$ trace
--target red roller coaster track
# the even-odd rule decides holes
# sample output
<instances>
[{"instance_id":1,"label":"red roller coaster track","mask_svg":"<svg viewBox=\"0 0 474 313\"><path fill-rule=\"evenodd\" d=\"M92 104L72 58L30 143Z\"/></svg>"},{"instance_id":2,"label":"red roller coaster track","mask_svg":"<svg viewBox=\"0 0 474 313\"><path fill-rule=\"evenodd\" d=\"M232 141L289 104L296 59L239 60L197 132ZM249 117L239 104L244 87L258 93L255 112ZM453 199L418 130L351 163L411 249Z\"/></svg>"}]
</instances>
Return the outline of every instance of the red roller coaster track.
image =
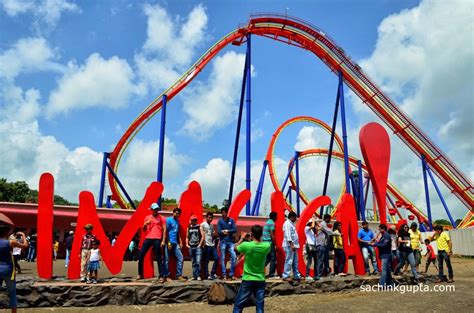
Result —
<instances>
[{"instance_id":1,"label":"red roller coaster track","mask_svg":"<svg viewBox=\"0 0 474 313\"><path fill-rule=\"evenodd\" d=\"M474 212L474 189L472 183L459 169L416 125L404 112L372 82L356 63L355 64L333 40L318 28L304 21L283 15L267 14L251 15L247 25L241 27L225 36L213 46L174 84L163 93L169 101L191 82L212 59L225 47L230 44L239 45L245 41L247 34L258 35L305 49L313 53L327 65L332 72L337 73L341 71L345 82L382 121L417 155L424 155L430 167L443 182L463 203L470 211ZM113 169L117 172L120 160L129 143L145 124L158 112L162 105L161 95L145 109L128 128L110 155L110 163ZM123 208L127 207L112 175L109 172L109 180L113 198Z\"/></svg>"}]
</instances>

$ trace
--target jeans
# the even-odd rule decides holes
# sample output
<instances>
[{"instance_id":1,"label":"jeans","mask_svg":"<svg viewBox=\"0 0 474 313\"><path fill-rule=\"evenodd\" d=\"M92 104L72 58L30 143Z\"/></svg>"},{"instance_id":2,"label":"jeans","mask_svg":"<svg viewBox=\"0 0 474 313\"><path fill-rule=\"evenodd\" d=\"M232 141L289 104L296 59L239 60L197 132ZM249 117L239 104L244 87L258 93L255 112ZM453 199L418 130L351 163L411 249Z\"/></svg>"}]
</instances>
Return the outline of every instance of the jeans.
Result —
<instances>
[{"instance_id":1,"label":"jeans","mask_svg":"<svg viewBox=\"0 0 474 313\"><path fill-rule=\"evenodd\" d=\"M169 253L175 257L176 258L177 266L176 274L175 276L176 278L182 276L183 272L183 255L180 248L178 244L174 243L172 243L170 248L169 251L165 247L165 258L163 270L164 270L163 277L167 277L170 275L169 270Z\"/></svg>"},{"instance_id":2,"label":"jeans","mask_svg":"<svg viewBox=\"0 0 474 313\"><path fill-rule=\"evenodd\" d=\"M323 275L330 272L329 265L329 250L327 245L318 245L317 247L316 245L317 253L317 262L318 266L317 267L318 275L322 276Z\"/></svg>"},{"instance_id":3,"label":"jeans","mask_svg":"<svg viewBox=\"0 0 474 313\"><path fill-rule=\"evenodd\" d=\"M236 254L234 248L235 244L231 242L220 241L220 250L221 254L220 258L221 264L221 269L223 277L227 276L226 275L226 261L225 263L226 250L228 250L230 255L231 267L230 266L229 276L232 277L234 276L234 272L236 260Z\"/></svg>"},{"instance_id":4,"label":"jeans","mask_svg":"<svg viewBox=\"0 0 474 313\"><path fill-rule=\"evenodd\" d=\"M192 263L193 278L197 278L201 276L201 259L202 249L198 247L190 247L189 249L189 253Z\"/></svg>"},{"instance_id":5,"label":"jeans","mask_svg":"<svg viewBox=\"0 0 474 313\"><path fill-rule=\"evenodd\" d=\"M30 262L34 262L34 261L36 257L36 246L30 245L28 251L27 261Z\"/></svg>"},{"instance_id":6,"label":"jeans","mask_svg":"<svg viewBox=\"0 0 474 313\"><path fill-rule=\"evenodd\" d=\"M275 246L273 242L270 242L271 248L270 252L268 253L266 258L265 267L270 263L269 276L271 277L276 275L276 251Z\"/></svg>"},{"instance_id":7,"label":"jeans","mask_svg":"<svg viewBox=\"0 0 474 313\"><path fill-rule=\"evenodd\" d=\"M393 283L391 275L391 266L392 258L390 254L389 256L381 258L381 276L379 282L381 286L393 285Z\"/></svg>"},{"instance_id":8,"label":"jeans","mask_svg":"<svg viewBox=\"0 0 474 313\"><path fill-rule=\"evenodd\" d=\"M378 272L378 268L376 259L376 255L373 247L371 246L365 246L363 247L362 248L362 252L365 264L365 269L367 273L370 273L370 270L369 261L371 261L374 272Z\"/></svg>"},{"instance_id":9,"label":"jeans","mask_svg":"<svg viewBox=\"0 0 474 313\"><path fill-rule=\"evenodd\" d=\"M11 272L9 275L1 276L0 279L0 283L2 280L6 282L5 283L9 297L9 304L10 308L16 308L17 306L16 286L16 280L11 278ZM1 287L1 282L0 285Z\"/></svg>"},{"instance_id":10,"label":"jeans","mask_svg":"<svg viewBox=\"0 0 474 313\"><path fill-rule=\"evenodd\" d=\"M318 273L317 260L317 253L316 246L305 245L307 259L306 266L306 277L310 277L310 272L311 264L313 261L314 276L315 278L319 277Z\"/></svg>"},{"instance_id":11,"label":"jeans","mask_svg":"<svg viewBox=\"0 0 474 313\"><path fill-rule=\"evenodd\" d=\"M141 248L139 255L138 270L139 276L143 277L143 265L144 259L146 255L150 248L153 248L153 252L157 260L159 277L164 277L163 268L161 253L161 239L145 239Z\"/></svg>"},{"instance_id":12,"label":"jeans","mask_svg":"<svg viewBox=\"0 0 474 313\"><path fill-rule=\"evenodd\" d=\"M400 270L403 266L405 263L407 259L409 262L413 276L416 279L420 278L416 270L415 258L414 257L413 251L401 251L400 249L400 257L399 261L400 261L394 271L394 275L398 275Z\"/></svg>"},{"instance_id":13,"label":"jeans","mask_svg":"<svg viewBox=\"0 0 474 313\"><path fill-rule=\"evenodd\" d=\"M284 246L285 256L285 260L283 278L287 278L291 275L290 274L291 269L293 272L293 276L296 280L301 278L301 276L298 270L298 257L297 250L296 248L294 252L290 246L286 246L285 248Z\"/></svg>"},{"instance_id":14,"label":"jeans","mask_svg":"<svg viewBox=\"0 0 474 313\"><path fill-rule=\"evenodd\" d=\"M242 312L246 301L250 298L253 293L255 299L256 305L256 313L264 312L264 308L265 288L266 284L265 281L242 281L238 292L236 297L234 306L233 313L238 313Z\"/></svg>"},{"instance_id":15,"label":"jeans","mask_svg":"<svg viewBox=\"0 0 474 313\"><path fill-rule=\"evenodd\" d=\"M211 274L213 277L216 273L219 258L217 250L214 246L204 246L203 250L204 260L204 274L205 278L209 277L209 271L208 269L209 263L211 259L214 261L212 267Z\"/></svg>"},{"instance_id":16,"label":"jeans","mask_svg":"<svg viewBox=\"0 0 474 313\"><path fill-rule=\"evenodd\" d=\"M334 273L336 274L343 273L344 271L344 266L346 261L346 257L343 249L334 249Z\"/></svg>"},{"instance_id":17,"label":"jeans","mask_svg":"<svg viewBox=\"0 0 474 313\"><path fill-rule=\"evenodd\" d=\"M70 260L70 255L71 251L70 249L66 249L66 255L65 262L65 266L68 267Z\"/></svg>"},{"instance_id":18,"label":"jeans","mask_svg":"<svg viewBox=\"0 0 474 313\"><path fill-rule=\"evenodd\" d=\"M438 252L438 256L439 278L441 279L445 279L444 273L443 270L443 262L446 261L446 265L448 269L448 275L451 280L453 277L453 271L450 260L450 257L445 250L439 250Z\"/></svg>"}]
</instances>

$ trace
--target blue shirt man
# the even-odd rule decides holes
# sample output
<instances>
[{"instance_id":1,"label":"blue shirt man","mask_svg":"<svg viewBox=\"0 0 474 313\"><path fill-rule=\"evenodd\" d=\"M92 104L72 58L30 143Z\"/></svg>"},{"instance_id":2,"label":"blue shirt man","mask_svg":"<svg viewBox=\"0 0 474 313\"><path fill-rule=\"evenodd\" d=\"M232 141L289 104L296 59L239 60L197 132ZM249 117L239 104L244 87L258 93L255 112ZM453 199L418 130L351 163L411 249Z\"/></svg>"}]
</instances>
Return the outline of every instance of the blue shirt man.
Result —
<instances>
[{"instance_id":1,"label":"blue shirt man","mask_svg":"<svg viewBox=\"0 0 474 313\"><path fill-rule=\"evenodd\" d=\"M168 232L168 237L169 243L174 244L178 244L178 239L179 225L178 220L173 217L168 217L166 220L166 228Z\"/></svg>"},{"instance_id":2,"label":"blue shirt man","mask_svg":"<svg viewBox=\"0 0 474 313\"><path fill-rule=\"evenodd\" d=\"M231 280L235 280L234 273L235 266L236 260L236 254L234 248L233 234L237 232L235 222L232 218L228 217L228 209L226 208L221 209L222 219L218 221L217 225L219 238L220 238L220 243L219 245L221 253L220 259L221 263L221 269L224 280L226 277L226 264L225 260L226 252L228 251L230 255L231 266L229 272L229 277Z\"/></svg>"},{"instance_id":3,"label":"blue shirt man","mask_svg":"<svg viewBox=\"0 0 474 313\"><path fill-rule=\"evenodd\" d=\"M177 265L175 278L180 281L185 281L186 279L182 277L183 271L183 255L181 251L182 244L180 239L179 232L179 218L181 214L181 209L176 207L173 211L173 216L166 219L166 228L164 238L164 244L169 243L165 248L164 276L166 281L170 281L169 264L169 254L173 255L176 259Z\"/></svg>"},{"instance_id":4,"label":"blue shirt man","mask_svg":"<svg viewBox=\"0 0 474 313\"><path fill-rule=\"evenodd\" d=\"M370 244L368 242L372 241L374 239L374 235L373 231L368 228L368 223L366 229L365 227L359 230L358 235L360 245L365 247L369 245Z\"/></svg>"},{"instance_id":5,"label":"blue shirt man","mask_svg":"<svg viewBox=\"0 0 474 313\"><path fill-rule=\"evenodd\" d=\"M361 248L365 264L365 268L366 272L370 275L370 263L372 264L373 270L373 274L378 273L378 269L375 252L372 246L374 237L375 237L373 231L369 229L369 223L363 220L362 225L362 229L358 233L358 238L359 244Z\"/></svg>"}]
</instances>

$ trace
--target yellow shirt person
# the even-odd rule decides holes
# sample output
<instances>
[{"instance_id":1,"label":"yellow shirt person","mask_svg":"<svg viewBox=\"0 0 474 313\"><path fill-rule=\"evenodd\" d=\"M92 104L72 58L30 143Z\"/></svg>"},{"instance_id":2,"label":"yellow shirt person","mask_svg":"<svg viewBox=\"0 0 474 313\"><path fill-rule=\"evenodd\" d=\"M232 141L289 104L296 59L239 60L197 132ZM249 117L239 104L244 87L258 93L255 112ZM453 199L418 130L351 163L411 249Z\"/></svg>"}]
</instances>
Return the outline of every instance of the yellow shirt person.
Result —
<instances>
[{"instance_id":1,"label":"yellow shirt person","mask_svg":"<svg viewBox=\"0 0 474 313\"><path fill-rule=\"evenodd\" d=\"M438 234L436 233L433 237L433 238L437 243L438 252L439 251L444 251L448 253L451 252L449 246L450 237L448 233L449 232L444 231L440 234Z\"/></svg>"},{"instance_id":2,"label":"yellow shirt person","mask_svg":"<svg viewBox=\"0 0 474 313\"><path fill-rule=\"evenodd\" d=\"M421 233L418 229L414 231L411 228L409 231L411 242L411 246L413 250L420 250L421 242L420 244L422 237L421 238Z\"/></svg>"}]
</instances>

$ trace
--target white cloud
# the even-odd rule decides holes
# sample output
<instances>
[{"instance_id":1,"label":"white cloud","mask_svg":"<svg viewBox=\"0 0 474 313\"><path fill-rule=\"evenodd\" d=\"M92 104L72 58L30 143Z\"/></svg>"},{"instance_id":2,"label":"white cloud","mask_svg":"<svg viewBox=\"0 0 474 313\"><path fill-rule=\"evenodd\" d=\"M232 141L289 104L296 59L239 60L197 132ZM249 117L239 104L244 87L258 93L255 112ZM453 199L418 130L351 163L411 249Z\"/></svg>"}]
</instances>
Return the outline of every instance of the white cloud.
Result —
<instances>
[{"instance_id":1,"label":"white cloud","mask_svg":"<svg viewBox=\"0 0 474 313\"><path fill-rule=\"evenodd\" d=\"M225 127L232 122L235 118L238 107L237 104L242 76L243 67L245 60L245 55L237 53L233 51L229 51L223 55L215 58L209 78L205 83L196 81L195 85L187 89L184 97L183 110L187 117L186 121L182 129L184 133L193 137L199 140L205 140L212 136L215 130Z\"/></svg>"},{"instance_id":2,"label":"white cloud","mask_svg":"<svg viewBox=\"0 0 474 313\"><path fill-rule=\"evenodd\" d=\"M80 9L75 3L64 0L2 0L0 3L6 13L12 17L23 14L31 14L33 17L32 28L39 33L52 30L56 25L64 12L78 13L82 11Z\"/></svg>"},{"instance_id":3,"label":"white cloud","mask_svg":"<svg viewBox=\"0 0 474 313\"><path fill-rule=\"evenodd\" d=\"M122 108L128 105L131 96L142 92L139 87L133 84L134 74L127 61L114 56L107 60L102 58L99 54L95 53L88 57L84 65L78 67L75 63L69 62L69 70L59 81L57 89L51 92L46 110L49 117L61 113L67 113L73 110L95 107L106 107L114 109Z\"/></svg>"},{"instance_id":4,"label":"white cloud","mask_svg":"<svg viewBox=\"0 0 474 313\"><path fill-rule=\"evenodd\" d=\"M101 154L86 147L80 147L73 150L69 150L52 136L45 136L40 133L37 121L22 123L9 119L0 119L0 136L2 140L0 147L0 176L6 178L11 181L24 180L29 184L31 188L37 189L40 175L45 172L51 172L55 177L55 193L77 203L79 191L89 190L97 194L100 178Z\"/></svg>"},{"instance_id":5,"label":"white cloud","mask_svg":"<svg viewBox=\"0 0 474 313\"><path fill-rule=\"evenodd\" d=\"M142 199L143 195L151 181L156 181L157 174L158 154L159 141L145 141L137 139L130 144L129 148L124 156L123 160L119 169L120 173L119 176L133 199ZM182 168L189 160L187 156L178 152L175 144L167 138L165 138L163 181L167 187L167 182L178 177L181 172Z\"/></svg>"},{"instance_id":6,"label":"white cloud","mask_svg":"<svg viewBox=\"0 0 474 313\"><path fill-rule=\"evenodd\" d=\"M144 4L144 11L147 18L147 39L143 47L142 51L136 54L135 60L139 75L143 83L156 93L156 90L161 90L168 87L181 76L193 60L197 47L202 43L205 38L208 19L205 9L202 5L198 5L193 8L184 21L177 17L173 18L164 8L159 5Z\"/></svg>"},{"instance_id":7,"label":"white cloud","mask_svg":"<svg viewBox=\"0 0 474 313\"><path fill-rule=\"evenodd\" d=\"M417 7L394 14L383 20L379 26L376 46L371 56L359 63L374 81L380 84L383 90L401 104L401 108L437 143L443 147L444 152L472 179L474 168L472 137L474 133L472 118L474 114L472 87L474 83L473 67L474 53L472 42L472 28L465 25L471 25L474 3L467 1L448 2L429 0L424 0ZM421 166L420 160L395 136L391 134L392 156L390 179L416 204L424 210L426 206L424 197ZM461 217L466 211L464 206L442 185L443 193L454 215ZM367 114L368 111L359 100L355 100L355 108L361 123L374 119L374 114ZM445 217L444 211L432 188L431 193L435 215Z\"/></svg>"},{"instance_id":8,"label":"white cloud","mask_svg":"<svg viewBox=\"0 0 474 313\"><path fill-rule=\"evenodd\" d=\"M12 80L17 77L20 73L26 73L38 71L61 71L65 68L52 60L56 57L55 52L44 38L38 37L20 38L10 49L3 51L0 55L0 77L8 80Z\"/></svg>"}]
</instances>

